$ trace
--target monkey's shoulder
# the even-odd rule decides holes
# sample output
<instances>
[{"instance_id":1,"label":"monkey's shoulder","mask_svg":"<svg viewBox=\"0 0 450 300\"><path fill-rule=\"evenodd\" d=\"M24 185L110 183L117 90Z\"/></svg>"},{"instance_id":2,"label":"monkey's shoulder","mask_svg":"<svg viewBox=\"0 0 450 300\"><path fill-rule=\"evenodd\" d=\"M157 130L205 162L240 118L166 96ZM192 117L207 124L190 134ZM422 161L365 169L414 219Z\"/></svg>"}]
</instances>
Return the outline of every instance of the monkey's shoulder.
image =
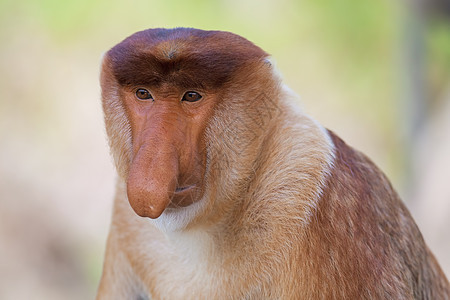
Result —
<instances>
[{"instance_id":1,"label":"monkey's shoulder","mask_svg":"<svg viewBox=\"0 0 450 300\"><path fill-rule=\"evenodd\" d=\"M332 167L313 217L306 232L308 239L307 247L311 250L312 256L322 252L321 258L315 260L321 265L316 267L334 273L332 266L337 261L339 273L335 274L337 279L343 275L353 280L355 288L364 286L363 290L357 291L362 295L369 290L371 285L375 288L380 284L387 287L393 284L395 288L384 290L385 296L404 295L410 293L416 297L419 290L433 292L423 285L432 285L438 282L437 276L427 271L435 268L439 269L428 249L418 228L409 212L385 175L367 156L349 146L333 132L328 131L335 148L335 156ZM352 264L341 264L348 256L352 257Z\"/></svg>"}]
</instances>

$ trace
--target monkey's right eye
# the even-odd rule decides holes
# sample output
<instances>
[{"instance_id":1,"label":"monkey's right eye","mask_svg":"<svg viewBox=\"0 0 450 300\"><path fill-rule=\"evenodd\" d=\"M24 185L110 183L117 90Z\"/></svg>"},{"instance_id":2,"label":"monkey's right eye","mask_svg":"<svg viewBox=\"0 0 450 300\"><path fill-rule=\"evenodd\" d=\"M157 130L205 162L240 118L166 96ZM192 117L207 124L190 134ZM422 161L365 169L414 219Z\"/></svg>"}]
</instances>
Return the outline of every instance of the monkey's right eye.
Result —
<instances>
[{"instance_id":1,"label":"monkey's right eye","mask_svg":"<svg viewBox=\"0 0 450 300\"><path fill-rule=\"evenodd\" d=\"M145 89L141 88L136 91L136 97L139 99L144 100L153 99L153 98L149 91Z\"/></svg>"}]
</instances>

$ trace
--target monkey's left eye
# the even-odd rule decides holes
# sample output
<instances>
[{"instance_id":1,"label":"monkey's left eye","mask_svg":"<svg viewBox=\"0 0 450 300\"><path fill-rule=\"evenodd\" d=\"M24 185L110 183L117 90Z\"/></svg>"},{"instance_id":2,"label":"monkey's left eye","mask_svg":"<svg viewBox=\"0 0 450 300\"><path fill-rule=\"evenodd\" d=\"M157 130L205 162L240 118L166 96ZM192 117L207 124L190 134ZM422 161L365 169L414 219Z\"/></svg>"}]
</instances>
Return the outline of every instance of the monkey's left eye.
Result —
<instances>
[{"instance_id":1,"label":"monkey's left eye","mask_svg":"<svg viewBox=\"0 0 450 300\"><path fill-rule=\"evenodd\" d=\"M142 100L153 99L152 96L148 90L141 88L136 91L136 97Z\"/></svg>"},{"instance_id":2,"label":"monkey's left eye","mask_svg":"<svg viewBox=\"0 0 450 300\"><path fill-rule=\"evenodd\" d=\"M182 99L182 101L194 102L199 100L203 97L198 93L193 91L189 91L185 93Z\"/></svg>"}]
</instances>

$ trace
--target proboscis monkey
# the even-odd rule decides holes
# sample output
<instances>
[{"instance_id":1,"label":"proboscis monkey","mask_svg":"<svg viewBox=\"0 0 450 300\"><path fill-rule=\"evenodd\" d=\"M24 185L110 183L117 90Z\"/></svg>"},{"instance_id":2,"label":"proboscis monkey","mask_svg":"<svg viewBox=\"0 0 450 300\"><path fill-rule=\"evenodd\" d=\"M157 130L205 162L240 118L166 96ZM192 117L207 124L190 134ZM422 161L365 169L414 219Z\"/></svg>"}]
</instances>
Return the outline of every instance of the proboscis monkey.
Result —
<instances>
[{"instance_id":1,"label":"proboscis monkey","mask_svg":"<svg viewBox=\"0 0 450 300\"><path fill-rule=\"evenodd\" d=\"M266 52L240 36L225 32L178 28L174 29L152 29L136 33L114 47L104 56L101 75L102 98L107 133L118 173L117 189L103 272L96 299L430 299L450 299L449 283L423 239L415 223L384 175L367 157L347 145L333 133L325 129L295 106L294 97L281 82Z\"/></svg>"}]
</instances>

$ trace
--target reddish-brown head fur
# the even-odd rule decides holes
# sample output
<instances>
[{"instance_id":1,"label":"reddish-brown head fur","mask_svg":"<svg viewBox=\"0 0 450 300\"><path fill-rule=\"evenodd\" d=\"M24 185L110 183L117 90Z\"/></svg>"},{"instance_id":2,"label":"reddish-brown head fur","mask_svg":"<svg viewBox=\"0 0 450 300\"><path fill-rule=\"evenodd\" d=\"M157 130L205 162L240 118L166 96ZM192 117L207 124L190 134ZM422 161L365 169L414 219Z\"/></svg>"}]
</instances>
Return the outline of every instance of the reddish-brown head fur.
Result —
<instances>
[{"instance_id":1,"label":"reddish-brown head fur","mask_svg":"<svg viewBox=\"0 0 450 300\"><path fill-rule=\"evenodd\" d=\"M122 174L127 177L127 191L130 204L138 215L154 218L158 218L167 206L186 206L200 199L204 189L205 167L206 169L205 131L216 106L221 100L222 96L217 91L227 85L239 70L253 63L262 63L267 54L259 48L243 38L226 32L212 32L184 29L155 29L138 32L111 49L104 58L102 77L103 98L106 122L114 123L113 119L118 111L110 112L112 106L126 116L127 123L123 124L131 134L127 139L130 149L118 155L128 157L123 167L123 157L116 159ZM182 101L183 95L190 91L198 92L203 98L195 102ZM136 97L136 90L143 87L150 92L152 99L143 100ZM127 131L120 127L121 133L112 124L109 135L124 135Z\"/></svg>"},{"instance_id":2,"label":"reddish-brown head fur","mask_svg":"<svg viewBox=\"0 0 450 300\"><path fill-rule=\"evenodd\" d=\"M240 67L249 62L260 60L268 55L265 52L242 37L226 32L196 30L198 29L179 28L175 29L153 29L139 32L126 39L108 52L108 56L111 61L114 74L120 85L154 86L158 87L164 84L175 87L189 89L196 88L212 90L222 87Z\"/></svg>"}]
</instances>

